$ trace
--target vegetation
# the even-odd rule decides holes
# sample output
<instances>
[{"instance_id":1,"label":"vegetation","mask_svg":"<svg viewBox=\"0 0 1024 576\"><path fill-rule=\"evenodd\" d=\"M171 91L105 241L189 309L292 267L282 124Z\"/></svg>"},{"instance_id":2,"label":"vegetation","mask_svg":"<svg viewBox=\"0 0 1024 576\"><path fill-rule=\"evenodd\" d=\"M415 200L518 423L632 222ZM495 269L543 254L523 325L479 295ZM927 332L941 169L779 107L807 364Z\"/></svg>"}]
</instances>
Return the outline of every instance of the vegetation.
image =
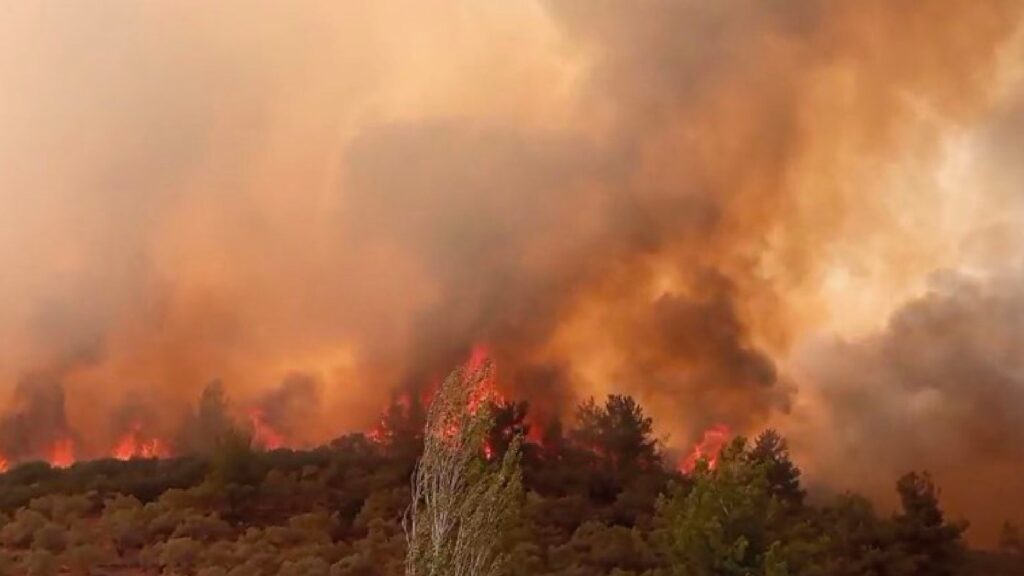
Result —
<instances>
[{"instance_id":1,"label":"vegetation","mask_svg":"<svg viewBox=\"0 0 1024 576\"><path fill-rule=\"evenodd\" d=\"M412 500L405 522L407 547L406 576L497 576L507 558L498 548L501 538L515 516L520 493L520 473L519 464L521 436L517 434L506 447L501 462L491 463L495 456L487 442L495 423L490 405L481 398L492 376L491 364L486 362L482 368L475 370L458 369L443 383L432 403L425 428L423 453L413 477Z\"/></svg>"},{"instance_id":2,"label":"vegetation","mask_svg":"<svg viewBox=\"0 0 1024 576\"><path fill-rule=\"evenodd\" d=\"M346 436L313 451L255 451L245 435L222 433L203 456L180 459L83 462L61 471L39 463L23 464L0 476L0 574L34 575L319 576L394 576L432 574L498 574L502 576L721 576L927 576L947 574L1021 574L1020 530L1007 523L1002 554L966 554L962 540L963 525L945 518L933 480L924 473L910 473L895 483L902 505L894 515L878 514L866 499L850 493L828 498L806 494L784 439L770 430L751 440L733 438L712 465L702 460L689 475L667 467L650 419L633 399L621 396L584 403L564 429L557 423L534 435L527 424L528 406L477 396L479 381L456 374L428 413L414 403L396 403L385 418L386 430ZM442 511L452 512L448 520L437 520Z\"/></svg>"}]
</instances>

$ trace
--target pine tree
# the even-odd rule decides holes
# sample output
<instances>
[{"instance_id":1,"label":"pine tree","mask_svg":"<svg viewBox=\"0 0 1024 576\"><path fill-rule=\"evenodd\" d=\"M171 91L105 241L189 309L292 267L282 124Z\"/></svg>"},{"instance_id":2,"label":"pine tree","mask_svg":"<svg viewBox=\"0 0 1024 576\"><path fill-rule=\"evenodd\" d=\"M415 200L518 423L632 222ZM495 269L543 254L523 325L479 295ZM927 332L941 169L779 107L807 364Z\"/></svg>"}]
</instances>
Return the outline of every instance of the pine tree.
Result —
<instances>
[{"instance_id":1,"label":"pine tree","mask_svg":"<svg viewBox=\"0 0 1024 576\"><path fill-rule=\"evenodd\" d=\"M757 437L751 450L751 457L754 461L765 465L767 479L771 493L784 504L792 508L800 508L806 495L800 484L801 471L790 459L787 442L779 433L769 428Z\"/></svg>"},{"instance_id":2,"label":"pine tree","mask_svg":"<svg viewBox=\"0 0 1024 576\"><path fill-rule=\"evenodd\" d=\"M911 472L899 479L897 486L902 510L895 518L897 540L914 558L918 573L933 576L944 576L956 574L962 562L964 549L962 535L966 528L966 523L948 523L939 505L938 491L928 473Z\"/></svg>"}]
</instances>

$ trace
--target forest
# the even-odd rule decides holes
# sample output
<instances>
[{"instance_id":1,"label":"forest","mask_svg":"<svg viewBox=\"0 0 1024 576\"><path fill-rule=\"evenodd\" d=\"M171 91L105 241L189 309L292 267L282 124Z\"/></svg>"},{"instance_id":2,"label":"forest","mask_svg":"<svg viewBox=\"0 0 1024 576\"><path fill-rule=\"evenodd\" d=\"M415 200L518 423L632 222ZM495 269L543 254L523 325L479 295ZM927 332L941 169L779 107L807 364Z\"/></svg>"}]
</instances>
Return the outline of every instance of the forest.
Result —
<instances>
[{"instance_id":1,"label":"forest","mask_svg":"<svg viewBox=\"0 0 1024 576\"><path fill-rule=\"evenodd\" d=\"M718 453L705 455L684 472L670 465L643 407L628 395L581 403L572 418L535 431L526 423L530 408L525 402L490 402L484 448L474 459L484 469L498 465L509 448L517 450L522 478L514 514L497 529L503 576L704 576L719 575L884 576L1007 575L1024 573L1021 535L1014 524L1005 525L999 551L970 551L964 543L966 523L949 518L941 509L940 491L927 472L910 472L893 482L901 505L893 514L881 513L858 494L808 495L782 436L769 429L752 438L734 437ZM410 504L410 480L424 445L424 408L417 403L395 401L372 434L348 434L314 450L260 449L246 429L226 427L206 453L166 459L93 460L58 469L44 462L21 463L0 476L0 575L314 576L388 576L405 574L406 543L402 520ZM227 399L217 393L204 395L200 412L222 419Z\"/></svg>"}]
</instances>

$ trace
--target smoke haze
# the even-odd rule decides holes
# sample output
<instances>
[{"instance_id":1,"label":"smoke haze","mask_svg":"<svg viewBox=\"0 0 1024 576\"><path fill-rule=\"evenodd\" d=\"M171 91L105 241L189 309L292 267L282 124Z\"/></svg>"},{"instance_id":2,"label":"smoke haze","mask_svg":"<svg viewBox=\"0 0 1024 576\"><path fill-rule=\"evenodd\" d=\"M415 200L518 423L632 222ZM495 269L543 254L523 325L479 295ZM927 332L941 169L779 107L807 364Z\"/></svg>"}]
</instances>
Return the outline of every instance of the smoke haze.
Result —
<instances>
[{"instance_id":1,"label":"smoke haze","mask_svg":"<svg viewBox=\"0 0 1024 576\"><path fill-rule=\"evenodd\" d=\"M567 413L578 398L615 392L634 394L674 444L686 446L716 423L747 433L771 423L785 430L812 477L834 488L889 492L895 473L931 467L956 511L976 519L982 539L1002 520L994 512L1024 516L1024 503L1002 493L1020 473L1024 382L1021 363L1024 110L1022 4L1015 0L899 2L873 0L582 1L331 2L112 2L87 7L41 1L0 8L0 339L0 454L38 457L55 435L73 438L80 454L100 454L140 414L162 435L203 411L195 399L215 379L238 410L256 410L303 445L371 426L394 391L430 384L482 343L493 352L503 389L547 417Z\"/></svg>"}]
</instances>

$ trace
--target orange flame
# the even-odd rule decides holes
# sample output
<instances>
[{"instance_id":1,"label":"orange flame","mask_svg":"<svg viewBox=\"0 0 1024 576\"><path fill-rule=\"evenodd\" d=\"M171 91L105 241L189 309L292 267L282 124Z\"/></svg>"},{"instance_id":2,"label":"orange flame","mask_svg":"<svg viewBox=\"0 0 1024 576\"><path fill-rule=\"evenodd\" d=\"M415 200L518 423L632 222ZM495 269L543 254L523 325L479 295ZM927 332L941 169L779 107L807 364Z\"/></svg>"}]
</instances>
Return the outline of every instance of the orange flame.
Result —
<instances>
[{"instance_id":1,"label":"orange flame","mask_svg":"<svg viewBox=\"0 0 1024 576\"><path fill-rule=\"evenodd\" d=\"M253 441L258 445L268 450L274 450L283 447L286 443L283 435L268 424L262 411L258 409L254 409L249 412L250 421L253 431Z\"/></svg>"},{"instance_id":2,"label":"orange flame","mask_svg":"<svg viewBox=\"0 0 1024 576\"><path fill-rule=\"evenodd\" d=\"M112 452L113 457L120 460L128 460L134 458L165 458L170 455L170 451L164 442L157 438L145 439L140 432L141 424L135 424L117 443Z\"/></svg>"},{"instance_id":3,"label":"orange flame","mask_svg":"<svg viewBox=\"0 0 1024 576\"><path fill-rule=\"evenodd\" d=\"M383 445L389 443L396 432L390 428L388 420L393 410L398 410L401 415L408 416L412 409L412 402L408 393L403 393L395 399L391 406L386 407L383 412L377 425L372 428L366 435L369 440L374 443Z\"/></svg>"},{"instance_id":4,"label":"orange flame","mask_svg":"<svg viewBox=\"0 0 1024 576\"><path fill-rule=\"evenodd\" d=\"M51 466L59 468L68 468L75 460L73 442L68 438L62 438L54 442L47 459Z\"/></svg>"},{"instance_id":5,"label":"orange flame","mask_svg":"<svg viewBox=\"0 0 1024 576\"><path fill-rule=\"evenodd\" d=\"M2 455L0 455L0 474L5 473L8 469L9 465L9 461Z\"/></svg>"},{"instance_id":6,"label":"orange flame","mask_svg":"<svg viewBox=\"0 0 1024 576\"><path fill-rule=\"evenodd\" d=\"M490 355L489 349L486 344L478 343L473 346L468 360L465 367L468 372L476 372L481 368Z\"/></svg>"},{"instance_id":7,"label":"orange flame","mask_svg":"<svg viewBox=\"0 0 1024 576\"><path fill-rule=\"evenodd\" d=\"M725 424L717 424L704 432L701 441L696 444L690 453L679 463L679 468L682 472L691 473L701 459L706 459L709 469L714 469L717 465L719 453L731 436L731 430Z\"/></svg>"},{"instance_id":8,"label":"orange flame","mask_svg":"<svg viewBox=\"0 0 1024 576\"><path fill-rule=\"evenodd\" d=\"M503 395L497 390L496 379L492 371L489 377L482 381L476 389L471 392L468 402L469 413L476 413L482 405L488 402L498 403L504 401ZM478 344L473 347L470 357L465 365L466 371L471 375L482 369L490 354L487 345Z\"/></svg>"}]
</instances>

